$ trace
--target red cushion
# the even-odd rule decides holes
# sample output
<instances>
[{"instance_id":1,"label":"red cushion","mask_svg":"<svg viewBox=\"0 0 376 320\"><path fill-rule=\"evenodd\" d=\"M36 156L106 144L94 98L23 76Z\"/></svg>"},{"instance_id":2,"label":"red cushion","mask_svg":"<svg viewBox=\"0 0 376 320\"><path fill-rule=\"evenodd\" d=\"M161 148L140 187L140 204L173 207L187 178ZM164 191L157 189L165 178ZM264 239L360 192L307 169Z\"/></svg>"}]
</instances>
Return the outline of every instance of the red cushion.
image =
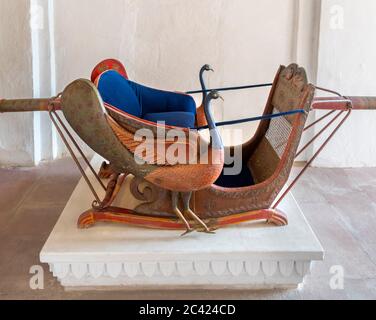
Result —
<instances>
[{"instance_id":1,"label":"red cushion","mask_svg":"<svg viewBox=\"0 0 376 320\"><path fill-rule=\"evenodd\" d=\"M99 75L108 70L114 70L121 74L121 75L127 79L128 79L128 76L125 68L123 64L119 61L115 59L107 59L102 61L96 66L92 72L91 77L91 82L95 82Z\"/></svg>"}]
</instances>

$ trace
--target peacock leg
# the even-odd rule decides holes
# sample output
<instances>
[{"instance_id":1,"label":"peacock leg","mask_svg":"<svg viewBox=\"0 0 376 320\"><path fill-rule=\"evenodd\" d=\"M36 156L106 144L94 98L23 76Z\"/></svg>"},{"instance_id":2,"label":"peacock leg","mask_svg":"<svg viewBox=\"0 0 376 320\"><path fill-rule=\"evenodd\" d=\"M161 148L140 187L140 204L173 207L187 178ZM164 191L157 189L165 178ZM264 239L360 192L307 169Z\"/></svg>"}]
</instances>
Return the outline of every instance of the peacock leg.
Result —
<instances>
[{"instance_id":1,"label":"peacock leg","mask_svg":"<svg viewBox=\"0 0 376 320\"><path fill-rule=\"evenodd\" d=\"M184 236L194 231L194 230L190 225L178 207L179 193L177 192L172 192L172 208L174 213L183 221L186 226L186 232L181 235Z\"/></svg>"},{"instance_id":2,"label":"peacock leg","mask_svg":"<svg viewBox=\"0 0 376 320\"><path fill-rule=\"evenodd\" d=\"M184 208L184 212L185 214L191 216L200 226L201 224L202 229L197 229L197 231L211 234L215 234L215 232L208 227L205 223L205 222L200 219L190 208L190 201L192 196L192 192L187 192L189 193L182 193L182 196Z\"/></svg>"}]
</instances>

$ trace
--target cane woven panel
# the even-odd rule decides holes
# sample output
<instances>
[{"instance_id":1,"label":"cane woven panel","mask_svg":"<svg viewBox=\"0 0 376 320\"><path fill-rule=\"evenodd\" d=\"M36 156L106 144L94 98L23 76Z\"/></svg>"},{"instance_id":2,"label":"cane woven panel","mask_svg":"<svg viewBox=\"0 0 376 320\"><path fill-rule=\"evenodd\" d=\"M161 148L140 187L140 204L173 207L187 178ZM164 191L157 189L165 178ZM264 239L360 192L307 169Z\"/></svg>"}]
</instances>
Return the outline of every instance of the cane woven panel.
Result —
<instances>
[{"instance_id":1,"label":"cane woven panel","mask_svg":"<svg viewBox=\"0 0 376 320\"><path fill-rule=\"evenodd\" d=\"M289 137L292 131L292 127L289 121L284 117L280 117L278 118L272 119L268 130L265 136L267 140L277 155L281 159L285 151ZM273 113L274 114L280 113L279 109L274 108Z\"/></svg>"},{"instance_id":2,"label":"cane woven panel","mask_svg":"<svg viewBox=\"0 0 376 320\"><path fill-rule=\"evenodd\" d=\"M260 183L266 180L273 175L285 152L290 135L292 131L292 126L286 117L278 117L270 121L269 127L265 135L261 141L250 161L249 166L256 183ZM273 114L279 113L281 111L274 107Z\"/></svg>"},{"instance_id":3,"label":"cane woven panel","mask_svg":"<svg viewBox=\"0 0 376 320\"><path fill-rule=\"evenodd\" d=\"M280 117L270 120L268 128L265 134L260 141L249 161L248 165L256 183L261 183L271 177L276 170L286 150L292 131L294 120L300 115L289 115L291 116ZM272 114L298 109L301 104L303 92L307 84L307 78L304 69L298 68L297 65L290 65L281 72L271 103L273 107ZM289 157L294 157L296 150L290 150ZM304 126L304 121L299 125Z\"/></svg>"}]
</instances>

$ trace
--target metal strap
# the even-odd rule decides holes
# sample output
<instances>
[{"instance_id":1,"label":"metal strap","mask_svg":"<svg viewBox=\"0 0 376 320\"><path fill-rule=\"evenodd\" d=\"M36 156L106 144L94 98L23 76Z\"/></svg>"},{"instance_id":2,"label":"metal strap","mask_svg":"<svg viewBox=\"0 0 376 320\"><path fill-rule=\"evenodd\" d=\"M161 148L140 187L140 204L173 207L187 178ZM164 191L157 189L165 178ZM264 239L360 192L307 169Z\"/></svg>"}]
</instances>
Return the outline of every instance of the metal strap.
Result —
<instances>
[{"instance_id":1,"label":"metal strap","mask_svg":"<svg viewBox=\"0 0 376 320\"><path fill-rule=\"evenodd\" d=\"M221 122L217 123L216 126L218 127L232 125L244 123L264 120L268 120L280 117L288 116L296 114L306 114L306 111L302 109L298 109L294 110L291 110L291 111L272 114L255 117L236 120ZM209 129L209 127L207 126L201 126L203 127L198 127L197 130L202 130Z\"/></svg>"},{"instance_id":2,"label":"metal strap","mask_svg":"<svg viewBox=\"0 0 376 320\"><path fill-rule=\"evenodd\" d=\"M187 91L186 94L191 94L208 93L212 91L216 91L220 92L227 91L234 91L248 89L265 87L269 87L273 85L273 83L266 83L264 84L248 85L244 86L226 87L213 89L199 90L191 91Z\"/></svg>"},{"instance_id":3,"label":"metal strap","mask_svg":"<svg viewBox=\"0 0 376 320\"><path fill-rule=\"evenodd\" d=\"M341 121L333 130L329 136L323 143L319 148L318 150L313 156L306 164L303 169L302 169L298 175L291 183L279 198L276 202L273 207L275 210L278 206L287 195L300 179L306 171L316 158L320 155L323 150L336 134L338 131L345 123L351 114L352 110L350 109L347 111L340 111L338 115L337 114L336 119L345 112L347 112L345 116ZM334 121L333 121L324 127L323 131L324 131L328 130L331 125L333 125ZM310 144L313 142L311 140Z\"/></svg>"},{"instance_id":4,"label":"metal strap","mask_svg":"<svg viewBox=\"0 0 376 320\"><path fill-rule=\"evenodd\" d=\"M74 152L63 133L58 123L55 118L57 114L56 113L53 108L50 108L49 113L51 120L64 143L68 150L72 158L76 164L81 174L85 180L95 198L96 203L100 203L101 201L98 195L88 177L85 171L81 165Z\"/></svg>"}]
</instances>

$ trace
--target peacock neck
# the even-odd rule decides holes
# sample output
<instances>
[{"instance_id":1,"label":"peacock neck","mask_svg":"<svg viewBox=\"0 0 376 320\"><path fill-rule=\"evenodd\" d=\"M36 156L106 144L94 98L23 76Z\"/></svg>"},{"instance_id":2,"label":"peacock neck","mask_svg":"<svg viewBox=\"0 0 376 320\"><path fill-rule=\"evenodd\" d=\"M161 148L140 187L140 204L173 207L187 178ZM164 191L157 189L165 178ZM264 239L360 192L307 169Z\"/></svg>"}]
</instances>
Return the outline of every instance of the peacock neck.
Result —
<instances>
[{"instance_id":1,"label":"peacock neck","mask_svg":"<svg viewBox=\"0 0 376 320\"><path fill-rule=\"evenodd\" d=\"M200 73L200 81L201 87L203 91L202 105L206 104L205 103L206 97L207 99L207 94L206 90L207 90L203 75L204 75L205 70L203 68Z\"/></svg>"},{"instance_id":2,"label":"peacock neck","mask_svg":"<svg viewBox=\"0 0 376 320\"><path fill-rule=\"evenodd\" d=\"M222 139L220 135L219 131L214 120L214 119L210 105L210 100L212 99L209 99L209 104L208 101L204 105L204 110L206 118L210 132L211 140L211 144L213 149L220 150L224 148L223 145Z\"/></svg>"}]
</instances>

